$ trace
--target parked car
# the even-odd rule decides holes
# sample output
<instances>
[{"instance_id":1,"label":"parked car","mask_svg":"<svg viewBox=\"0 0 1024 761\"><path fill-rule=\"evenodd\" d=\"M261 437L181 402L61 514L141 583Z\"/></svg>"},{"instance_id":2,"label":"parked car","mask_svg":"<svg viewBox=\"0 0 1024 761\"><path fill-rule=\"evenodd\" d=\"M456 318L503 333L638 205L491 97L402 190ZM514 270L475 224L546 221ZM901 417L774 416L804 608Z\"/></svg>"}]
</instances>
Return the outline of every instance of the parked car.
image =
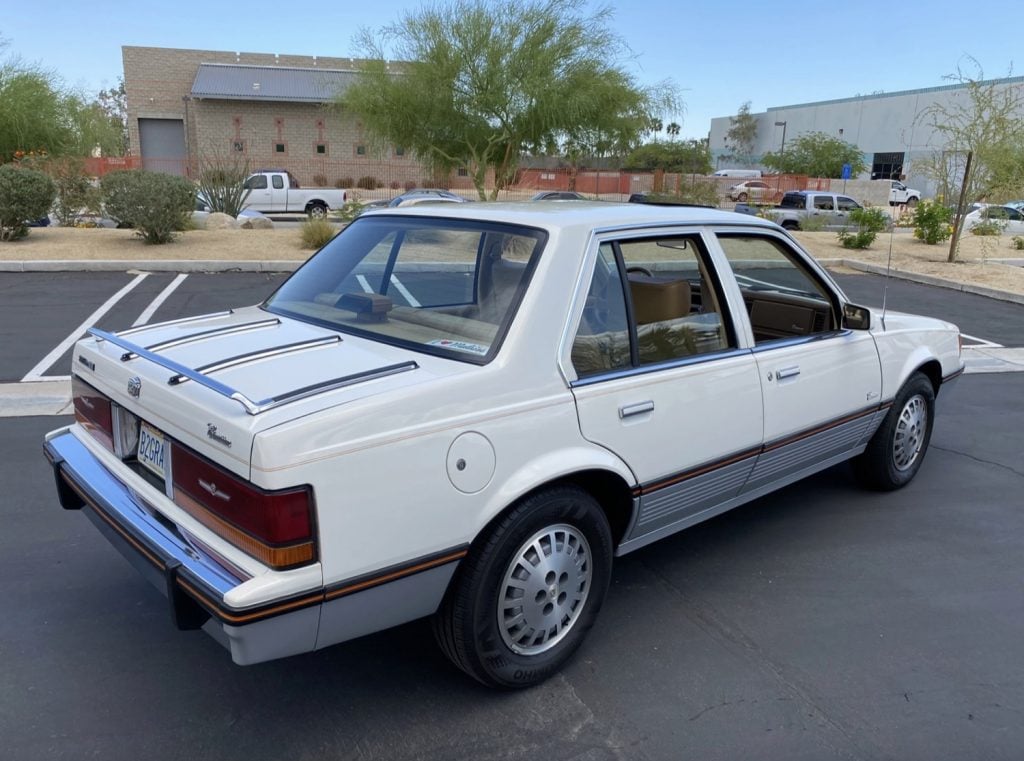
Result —
<instances>
[{"instance_id":1,"label":"parked car","mask_svg":"<svg viewBox=\"0 0 1024 761\"><path fill-rule=\"evenodd\" d=\"M732 169L728 168L715 171L712 176L717 177L753 178L759 178L763 176L761 170L751 169Z\"/></svg>"},{"instance_id":2,"label":"parked car","mask_svg":"<svg viewBox=\"0 0 1024 761\"><path fill-rule=\"evenodd\" d=\"M921 191L910 188L898 180L884 179L874 181L876 182L889 184L889 195L888 200L890 205L897 205L904 204L912 207L921 201Z\"/></svg>"},{"instance_id":3,"label":"parked car","mask_svg":"<svg viewBox=\"0 0 1024 761\"><path fill-rule=\"evenodd\" d=\"M450 191L439 189L425 188L427 189L413 189L393 198L386 205L390 207L399 207L408 206L431 202L450 203L463 203L468 202L466 198Z\"/></svg>"},{"instance_id":4,"label":"parked car","mask_svg":"<svg viewBox=\"0 0 1024 761\"><path fill-rule=\"evenodd\" d=\"M992 222L998 223L1002 231L1014 235L1024 234L1024 208L1008 205L985 205L965 215L962 228L967 231L981 223Z\"/></svg>"},{"instance_id":5,"label":"parked car","mask_svg":"<svg viewBox=\"0 0 1024 761\"><path fill-rule=\"evenodd\" d=\"M728 189L727 194L732 201L746 202L749 199L758 202L771 202L782 195L779 191L760 180L750 180L732 186Z\"/></svg>"},{"instance_id":6,"label":"parked car","mask_svg":"<svg viewBox=\"0 0 1024 761\"><path fill-rule=\"evenodd\" d=\"M549 190L536 193L530 200L532 201L553 200L589 200L584 196L578 192L572 191Z\"/></svg>"},{"instance_id":7,"label":"parked car","mask_svg":"<svg viewBox=\"0 0 1024 761\"><path fill-rule=\"evenodd\" d=\"M45 436L62 507L82 511L164 596L178 628L207 630L242 665L318 649L429 615L441 647L459 667L486 685L512 688L534 684L553 674L577 648L597 618L611 577L613 559L847 459L873 489L899 489L918 474L932 433L935 400L963 370L957 327L940 320L858 307L784 230L761 219L711 209L600 203L564 204L557 215L534 204L464 204L384 210L358 217L260 305L113 332L93 328L72 350L74 422Z\"/></svg>"},{"instance_id":8,"label":"parked car","mask_svg":"<svg viewBox=\"0 0 1024 761\"><path fill-rule=\"evenodd\" d=\"M804 219L811 217L820 220L825 230L840 230L850 226L848 218L849 212L863 207L857 201L841 194L806 190L786 192L777 206L768 209L753 207L741 203L736 205L735 211L751 215L762 214L786 229L797 230L802 228Z\"/></svg>"}]
</instances>

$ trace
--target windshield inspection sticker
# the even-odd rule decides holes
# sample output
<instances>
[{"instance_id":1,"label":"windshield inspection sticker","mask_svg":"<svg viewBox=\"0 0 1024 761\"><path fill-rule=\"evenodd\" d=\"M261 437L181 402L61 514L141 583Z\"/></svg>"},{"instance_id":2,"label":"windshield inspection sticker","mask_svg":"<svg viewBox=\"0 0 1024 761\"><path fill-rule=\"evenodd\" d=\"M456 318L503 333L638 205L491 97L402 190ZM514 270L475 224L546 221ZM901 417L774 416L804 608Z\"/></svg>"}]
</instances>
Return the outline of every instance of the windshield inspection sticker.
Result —
<instances>
[{"instance_id":1,"label":"windshield inspection sticker","mask_svg":"<svg viewBox=\"0 0 1024 761\"><path fill-rule=\"evenodd\" d=\"M429 341L429 345L437 346L443 348L448 349L481 355L486 355L489 350L489 346L485 346L463 341L444 339L437 339Z\"/></svg>"}]
</instances>

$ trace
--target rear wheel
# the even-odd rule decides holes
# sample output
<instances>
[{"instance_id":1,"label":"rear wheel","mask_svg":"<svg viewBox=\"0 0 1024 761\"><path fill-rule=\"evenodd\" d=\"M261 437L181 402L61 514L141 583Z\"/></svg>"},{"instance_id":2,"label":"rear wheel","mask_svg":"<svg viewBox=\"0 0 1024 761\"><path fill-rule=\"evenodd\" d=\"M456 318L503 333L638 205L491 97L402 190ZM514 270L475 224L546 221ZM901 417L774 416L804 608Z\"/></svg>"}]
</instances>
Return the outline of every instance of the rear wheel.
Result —
<instances>
[{"instance_id":1,"label":"rear wheel","mask_svg":"<svg viewBox=\"0 0 1024 761\"><path fill-rule=\"evenodd\" d=\"M325 218L327 214L327 206L321 203L312 203L307 208L307 213L310 218Z\"/></svg>"},{"instance_id":2,"label":"rear wheel","mask_svg":"<svg viewBox=\"0 0 1024 761\"><path fill-rule=\"evenodd\" d=\"M740 193L737 198L738 203L739 202L746 202L748 199L748 195L745 193Z\"/></svg>"},{"instance_id":3,"label":"rear wheel","mask_svg":"<svg viewBox=\"0 0 1024 761\"><path fill-rule=\"evenodd\" d=\"M786 220L781 223L781 225L784 229L791 230L799 230L799 225L796 221L792 220Z\"/></svg>"},{"instance_id":4,"label":"rear wheel","mask_svg":"<svg viewBox=\"0 0 1024 761\"><path fill-rule=\"evenodd\" d=\"M918 372L911 376L899 392L889 412L867 446L866 451L853 461L859 479L868 487L884 491L898 489L910 482L919 470L929 444L934 418L934 391L931 381L924 375Z\"/></svg>"},{"instance_id":5,"label":"rear wheel","mask_svg":"<svg viewBox=\"0 0 1024 761\"><path fill-rule=\"evenodd\" d=\"M610 580L613 543L610 528L602 509L590 495L574 486L549 487L523 500L477 541L460 567L434 620L435 635L442 649L455 664L485 685L502 688L517 688L535 685L555 673L578 647L596 619Z\"/></svg>"}]
</instances>

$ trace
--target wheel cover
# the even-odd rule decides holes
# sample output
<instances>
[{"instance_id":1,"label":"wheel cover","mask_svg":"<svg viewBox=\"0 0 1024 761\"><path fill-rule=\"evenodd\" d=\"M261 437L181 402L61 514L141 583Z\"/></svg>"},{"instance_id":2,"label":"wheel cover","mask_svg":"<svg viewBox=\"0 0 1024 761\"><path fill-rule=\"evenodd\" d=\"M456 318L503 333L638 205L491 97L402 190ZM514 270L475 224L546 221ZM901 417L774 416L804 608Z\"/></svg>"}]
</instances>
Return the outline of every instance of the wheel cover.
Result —
<instances>
[{"instance_id":1,"label":"wheel cover","mask_svg":"<svg viewBox=\"0 0 1024 761\"><path fill-rule=\"evenodd\" d=\"M589 593L592 570L590 547L584 535L575 527L563 523L541 529L520 546L506 569L499 592L497 616L499 630L504 643L514 652L521 655L538 655L557 645L569 632L580 617Z\"/></svg>"},{"instance_id":2,"label":"wheel cover","mask_svg":"<svg viewBox=\"0 0 1024 761\"><path fill-rule=\"evenodd\" d=\"M896 423L893 441L893 461L896 469L902 472L912 467L918 459L923 446L928 426L927 403L920 394L911 397L905 404Z\"/></svg>"}]
</instances>

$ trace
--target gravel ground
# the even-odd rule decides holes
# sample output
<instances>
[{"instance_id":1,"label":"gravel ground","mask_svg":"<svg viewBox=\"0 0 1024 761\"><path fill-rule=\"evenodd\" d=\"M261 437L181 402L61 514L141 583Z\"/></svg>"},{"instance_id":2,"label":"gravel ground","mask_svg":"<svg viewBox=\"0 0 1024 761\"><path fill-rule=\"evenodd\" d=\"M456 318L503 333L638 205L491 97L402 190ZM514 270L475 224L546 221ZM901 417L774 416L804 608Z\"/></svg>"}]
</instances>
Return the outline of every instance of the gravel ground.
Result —
<instances>
[{"instance_id":1,"label":"gravel ground","mask_svg":"<svg viewBox=\"0 0 1024 761\"><path fill-rule=\"evenodd\" d=\"M145 245L129 230L46 228L36 228L23 241L0 244L0 261L99 259L123 260L160 258L201 260L216 259L239 260L304 260L311 252L300 248L298 229L192 231L184 233L172 244L161 246ZM891 236L892 266L896 269L939 277L958 283L978 285L1024 295L1024 267L996 263L994 259L1024 258L1024 251L1014 250L1010 235L994 238L965 235L961 242L958 263L947 264L948 244L929 246L914 239L911 231L901 230ZM808 233L798 232L795 237L818 259L853 259L884 266L889 256L890 236L883 233L868 250L846 250L838 243L835 233L825 232Z\"/></svg>"}]
</instances>

